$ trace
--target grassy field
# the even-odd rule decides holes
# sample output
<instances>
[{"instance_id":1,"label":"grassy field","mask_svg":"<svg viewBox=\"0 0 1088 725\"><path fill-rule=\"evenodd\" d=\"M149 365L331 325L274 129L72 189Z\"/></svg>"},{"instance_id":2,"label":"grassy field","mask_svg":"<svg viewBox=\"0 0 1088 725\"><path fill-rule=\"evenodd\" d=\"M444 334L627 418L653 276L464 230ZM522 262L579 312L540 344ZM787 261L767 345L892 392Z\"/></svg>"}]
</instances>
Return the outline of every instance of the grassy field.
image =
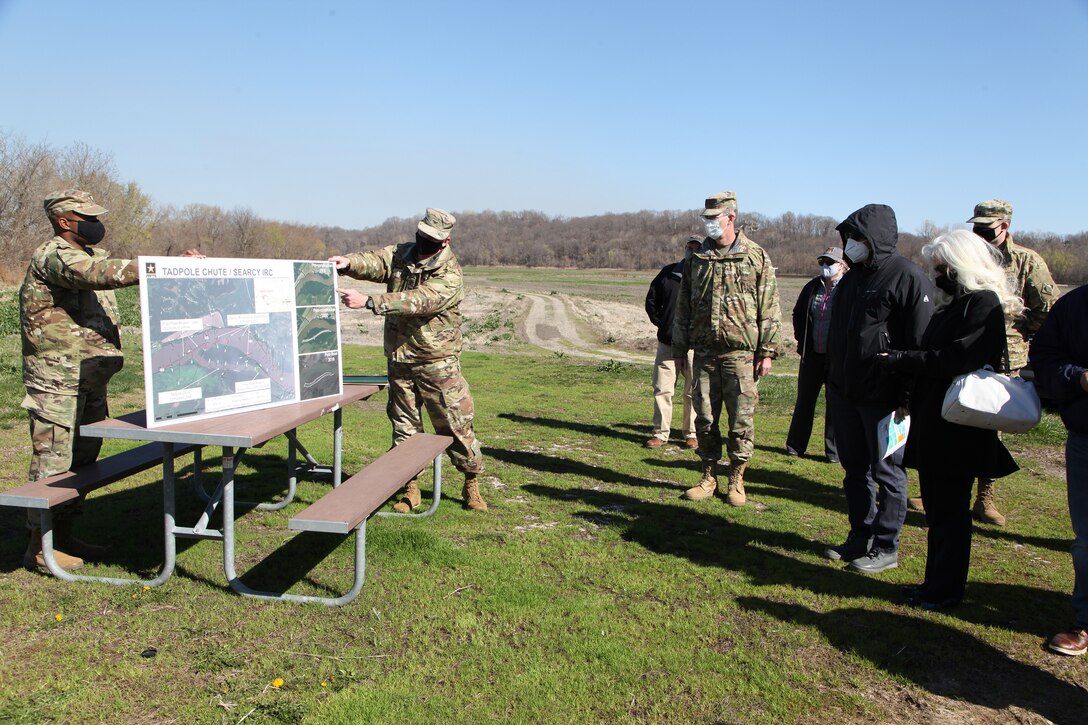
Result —
<instances>
[{"instance_id":1,"label":"grassy field","mask_svg":"<svg viewBox=\"0 0 1088 725\"><path fill-rule=\"evenodd\" d=\"M526 722L1079 722L1087 705L1088 661L1047 654L1044 639L1070 622L1070 530L1062 478L1062 426L1051 414L1029 435L1005 438L1024 470L998 484L998 497L1009 526L977 528L966 601L950 613L930 614L904 607L899 588L921 580L925 553L924 516L911 512L904 530L900 568L872 578L847 572L819 555L826 542L839 543L847 533L840 469L815 458L790 459L781 453L796 388L788 375L761 381L756 453L748 474L749 505L735 510L718 500L690 504L678 495L698 480L697 458L676 446L643 450L651 409L649 367L588 362L529 352L510 355L467 353L462 361L476 399L478 432L488 464L482 491L493 508L484 515L461 510L458 480L451 468L450 497L432 520L374 520L369 524L367 584L355 602L341 609L256 602L232 594L223 579L219 543L181 542L175 577L158 589L65 583L20 569L24 514L0 507L0 721L31 722ZM351 586L351 538L287 532L286 519L326 491L325 484L304 482L297 502L282 512L245 511L238 523L239 568L250 586L326 595ZM161 500L154 471L90 497L79 527L86 539L113 542L109 562L88 567L99 574L154 573L161 555ZM21 482L27 462L25 419L21 410L17 337L0 337L0 445L4 488ZM345 411L345 463L351 472L388 448L383 394ZM275 441L248 457L240 472L240 491L269 499L281 494L283 443ZM603 299L641 298L647 276L588 290L590 276L520 270L508 284L571 285ZM143 407L137 331L130 330L128 363L110 389L115 414ZM380 348L347 347L345 373L384 372ZM331 452L327 419L301 430L302 442L324 460ZM179 522L199 512L195 498L181 495ZM485 274L501 285L503 269ZM106 454L125 445L108 441Z\"/></svg>"}]
</instances>

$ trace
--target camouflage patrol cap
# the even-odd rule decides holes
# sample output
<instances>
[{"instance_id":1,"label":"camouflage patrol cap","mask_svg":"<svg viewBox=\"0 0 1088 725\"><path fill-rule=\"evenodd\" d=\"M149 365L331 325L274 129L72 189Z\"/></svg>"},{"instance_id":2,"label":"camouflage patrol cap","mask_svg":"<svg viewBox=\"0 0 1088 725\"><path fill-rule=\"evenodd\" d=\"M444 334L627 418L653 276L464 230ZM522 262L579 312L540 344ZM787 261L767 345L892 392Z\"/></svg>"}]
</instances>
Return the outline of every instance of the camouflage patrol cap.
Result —
<instances>
[{"instance_id":1,"label":"camouflage patrol cap","mask_svg":"<svg viewBox=\"0 0 1088 725\"><path fill-rule=\"evenodd\" d=\"M701 244L705 238L701 235L691 235L685 240L685 245L690 244Z\"/></svg>"},{"instance_id":2,"label":"camouflage patrol cap","mask_svg":"<svg viewBox=\"0 0 1088 725\"><path fill-rule=\"evenodd\" d=\"M990 224L1000 221L1007 221L1011 222L1012 212L1012 206L1010 202L1003 200L995 199L991 199L979 203L974 208L974 216L966 221L967 223L976 224Z\"/></svg>"},{"instance_id":3,"label":"camouflage patrol cap","mask_svg":"<svg viewBox=\"0 0 1088 725\"><path fill-rule=\"evenodd\" d=\"M708 218L713 218L718 216L724 212L736 212L737 208L737 200L734 192L727 191L714 194L706 199L704 204L705 208L701 216Z\"/></svg>"},{"instance_id":4,"label":"camouflage patrol cap","mask_svg":"<svg viewBox=\"0 0 1088 725\"><path fill-rule=\"evenodd\" d=\"M80 190L70 189L52 193L44 199L43 204L47 215L54 216L70 211L86 216L96 216L107 213L108 210L96 203L90 193Z\"/></svg>"},{"instance_id":5,"label":"camouflage patrol cap","mask_svg":"<svg viewBox=\"0 0 1088 725\"><path fill-rule=\"evenodd\" d=\"M456 220L453 215L441 209L435 208L427 208L424 218L419 222L417 227L419 231L434 239L441 241L448 239Z\"/></svg>"}]
</instances>

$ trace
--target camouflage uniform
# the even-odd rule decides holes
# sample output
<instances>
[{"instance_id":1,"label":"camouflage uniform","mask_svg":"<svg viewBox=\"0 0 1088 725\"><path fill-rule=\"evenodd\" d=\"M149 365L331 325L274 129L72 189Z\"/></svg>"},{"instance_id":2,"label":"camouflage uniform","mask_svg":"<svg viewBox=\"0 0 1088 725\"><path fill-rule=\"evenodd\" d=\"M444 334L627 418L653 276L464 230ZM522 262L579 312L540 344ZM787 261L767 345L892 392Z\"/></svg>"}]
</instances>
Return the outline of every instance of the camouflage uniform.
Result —
<instances>
[{"instance_id":1,"label":"camouflage uniform","mask_svg":"<svg viewBox=\"0 0 1088 725\"><path fill-rule=\"evenodd\" d=\"M754 371L755 360L767 357L774 359L779 355L780 307L774 270L766 252L739 230L736 239L730 247L720 248L709 236L685 264L675 312L673 332L673 356L683 358L688 349L694 349L695 383L693 389L699 455L704 461L722 458L722 440L719 423L723 402L729 418L728 455L731 463L743 463L750 459L754 446L754 413L758 395Z\"/></svg>"},{"instance_id":2,"label":"camouflage uniform","mask_svg":"<svg viewBox=\"0 0 1088 725\"><path fill-rule=\"evenodd\" d=\"M139 283L137 266L133 260L110 258L105 251L88 247L84 252L57 235L34 251L20 294L24 385L28 392L21 406L28 409L33 450L28 476L31 481L44 478L96 460L102 440L79 438L78 426L107 418L106 390L108 381L123 365L116 300L112 289Z\"/></svg>"},{"instance_id":3,"label":"camouflage uniform","mask_svg":"<svg viewBox=\"0 0 1088 725\"><path fill-rule=\"evenodd\" d=\"M1008 320L1006 330L1010 368L1017 372L1028 363L1028 343L1041 326L1047 314L1060 295L1045 261L1036 251L1014 244L1011 232L1006 231L1005 241L998 248L1002 255L1004 268L1010 280L1013 289L1027 307L1023 317ZM1000 221L1011 222L1012 206L1007 200L992 199L979 203L974 210L974 214L968 223L983 225L989 225Z\"/></svg>"},{"instance_id":4,"label":"camouflage uniform","mask_svg":"<svg viewBox=\"0 0 1088 725\"><path fill-rule=\"evenodd\" d=\"M463 273L450 246L423 260L417 260L417 244L413 242L348 256L349 265L340 272L357 279L387 283L387 293L371 296L374 314L385 315L384 342L390 385L387 412L393 427L393 446L415 433L423 431L420 408L425 406L436 433L453 436L454 442L448 450L455 467L465 473L481 473L484 467L479 444L473 429L474 408L468 385L461 372L459 358L462 346L460 301L464 298Z\"/></svg>"},{"instance_id":5,"label":"camouflage uniform","mask_svg":"<svg viewBox=\"0 0 1088 725\"><path fill-rule=\"evenodd\" d=\"M1006 241L1000 248L1003 258L1003 265L1015 291L1027 308L1023 316L1007 321L1007 336L1010 368L1017 371L1026 366L1028 361L1028 343L1040 327L1060 295L1044 259L1035 251L1015 244L1009 232Z\"/></svg>"}]
</instances>

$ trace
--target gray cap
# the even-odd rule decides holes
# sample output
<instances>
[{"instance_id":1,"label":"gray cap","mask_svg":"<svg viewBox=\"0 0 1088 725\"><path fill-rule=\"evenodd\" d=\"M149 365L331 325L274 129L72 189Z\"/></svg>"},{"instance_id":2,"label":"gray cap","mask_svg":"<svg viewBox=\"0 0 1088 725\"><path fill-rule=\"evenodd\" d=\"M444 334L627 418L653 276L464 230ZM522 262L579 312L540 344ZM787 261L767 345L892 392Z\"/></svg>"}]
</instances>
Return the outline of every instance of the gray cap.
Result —
<instances>
[{"instance_id":1,"label":"gray cap","mask_svg":"<svg viewBox=\"0 0 1088 725\"><path fill-rule=\"evenodd\" d=\"M835 262L843 262L843 249L833 246L828 248L818 256L816 260L829 259Z\"/></svg>"}]
</instances>

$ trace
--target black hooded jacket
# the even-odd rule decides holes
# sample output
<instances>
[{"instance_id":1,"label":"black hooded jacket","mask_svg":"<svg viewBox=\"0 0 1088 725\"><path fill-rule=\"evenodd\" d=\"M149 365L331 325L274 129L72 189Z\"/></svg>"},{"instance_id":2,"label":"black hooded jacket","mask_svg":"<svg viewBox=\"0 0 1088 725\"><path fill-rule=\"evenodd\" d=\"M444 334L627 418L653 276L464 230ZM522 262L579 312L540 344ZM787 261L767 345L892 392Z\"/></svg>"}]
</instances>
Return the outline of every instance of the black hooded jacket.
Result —
<instances>
[{"instance_id":1,"label":"black hooded jacket","mask_svg":"<svg viewBox=\"0 0 1088 725\"><path fill-rule=\"evenodd\" d=\"M910 378L882 368L875 360L877 353L889 350L914 350L920 347L921 339L934 310L934 286L919 267L896 252L898 233L894 211L886 205L870 204L856 211L837 226L845 246L848 237L860 235L872 244L871 257L863 263L853 265L840 281L832 311L828 345L828 372L827 385L852 402L896 405L909 405Z\"/></svg>"}]
</instances>

